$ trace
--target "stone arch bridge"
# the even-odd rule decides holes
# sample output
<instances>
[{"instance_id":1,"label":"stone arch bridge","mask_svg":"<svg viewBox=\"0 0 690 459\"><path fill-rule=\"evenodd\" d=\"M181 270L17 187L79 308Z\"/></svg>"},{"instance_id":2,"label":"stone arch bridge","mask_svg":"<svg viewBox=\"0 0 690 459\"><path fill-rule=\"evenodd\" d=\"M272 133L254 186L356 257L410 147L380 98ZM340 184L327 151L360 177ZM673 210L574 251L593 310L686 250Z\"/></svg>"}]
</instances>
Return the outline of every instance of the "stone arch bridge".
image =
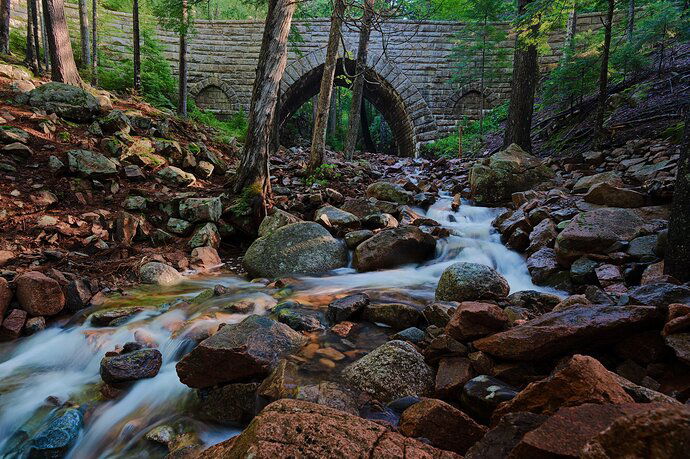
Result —
<instances>
[{"instance_id":1,"label":"stone arch bridge","mask_svg":"<svg viewBox=\"0 0 690 459\"><path fill-rule=\"evenodd\" d=\"M452 133L459 119L465 116L477 118L482 97L487 109L509 99L511 68L501 68L503 77L484 88L477 82L460 87L450 84L454 66L452 57L455 39L462 35L464 24L455 22L394 20L381 24L381 30L372 32L366 74L365 98L381 112L392 130L400 155L415 156L421 145ZM196 20L194 33L189 42L189 88L191 96L200 107L227 116L249 107L264 25L260 20L237 21L231 20L218 21ZM281 120L285 120L305 102L318 93L330 24L328 18L294 21L291 36L298 38L290 41L288 62L281 88ZM103 18L110 24L101 39L110 50L126 52L131 48L131 14L110 12ZM339 51L340 58L339 73L353 73L359 31L345 26L343 41ZM178 55L178 37L173 33L157 29L157 37L163 45L166 57L176 72ZM564 33L554 33L551 38L551 54L541 56L541 65L545 68L558 62L564 37ZM579 15L578 30L602 27L600 13ZM74 5L66 4L71 32L78 37L78 14ZM24 4L13 1L14 17L25 17ZM511 52L515 42L510 38L498 46Z\"/></svg>"}]
</instances>

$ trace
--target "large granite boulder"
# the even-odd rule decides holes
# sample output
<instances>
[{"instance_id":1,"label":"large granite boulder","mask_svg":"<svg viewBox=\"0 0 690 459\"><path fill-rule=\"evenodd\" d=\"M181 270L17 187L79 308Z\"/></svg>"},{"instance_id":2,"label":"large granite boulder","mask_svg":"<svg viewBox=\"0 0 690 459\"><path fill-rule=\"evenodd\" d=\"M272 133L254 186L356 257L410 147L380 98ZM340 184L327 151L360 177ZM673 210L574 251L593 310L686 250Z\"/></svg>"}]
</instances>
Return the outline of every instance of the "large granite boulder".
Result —
<instances>
[{"instance_id":1,"label":"large granite boulder","mask_svg":"<svg viewBox=\"0 0 690 459\"><path fill-rule=\"evenodd\" d=\"M470 171L469 182L470 180L471 197L476 203L492 205L510 201L512 193L528 190L537 184L549 179L554 175L553 171L543 164L541 160L525 152L517 144L512 144L508 148L480 161L475 162Z\"/></svg>"},{"instance_id":2,"label":"large granite boulder","mask_svg":"<svg viewBox=\"0 0 690 459\"><path fill-rule=\"evenodd\" d=\"M404 189L401 185L389 182L381 181L373 183L367 187L366 194L368 197L383 201L394 202L400 204L409 204L413 198L413 193Z\"/></svg>"},{"instance_id":3,"label":"large granite boulder","mask_svg":"<svg viewBox=\"0 0 690 459\"><path fill-rule=\"evenodd\" d=\"M432 394L434 387L434 381L433 372L424 361L424 357L410 344L402 341L390 341L375 349L365 356L346 367L342 374L346 381L356 388L384 402L389 402L407 396L414 395L418 396Z\"/></svg>"},{"instance_id":4,"label":"large granite boulder","mask_svg":"<svg viewBox=\"0 0 690 459\"><path fill-rule=\"evenodd\" d=\"M100 113L100 106L98 100L88 92L75 86L57 82L52 82L41 85L27 94L27 105L41 109L49 113L54 113L60 117L71 121L87 123L91 121Z\"/></svg>"},{"instance_id":5,"label":"large granite boulder","mask_svg":"<svg viewBox=\"0 0 690 459\"><path fill-rule=\"evenodd\" d=\"M110 356L106 355L102 360L100 366L100 375L104 382L109 383L120 383L155 377L162 366L162 353L156 349L139 349L128 352L123 352L118 355Z\"/></svg>"},{"instance_id":6,"label":"large granite boulder","mask_svg":"<svg viewBox=\"0 0 690 459\"><path fill-rule=\"evenodd\" d=\"M223 326L217 333L203 341L179 361L176 367L181 382L193 388L203 388L221 384L240 382L265 377L276 367L281 358L299 349L306 341L303 336L286 325L275 321L265 316L251 315L239 323Z\"/></svg>"},{"instance_id":7,"label":"large granite boulder","mask_svg":"<svg viewBox=\"0 0 690 459\"><path fill-rule=\"evenodd\" d=\"M31 271L17 277L15 281L16 287L16 298L21 308L31 316L52 316L57 314L62 311L66 304L66 300L62 290L58 282L39 272Z\"/></svg>"},{"instance_id":8,"label":"large granite boulder","mask_svg":"<svg viewBox=\"0 0 690 459\"><path fill-rule=\"evenodd\" d=\"M412 263L420 263L434 257L436 245L434 237L413 226L407 226L384 231L377 234L363 242L355 248L353 263L354 267L363 272L384 269L389 269L400 265Z\"/></svg>"},{"instance_id":9,"label":"large granite boulder","mask_svg":"<svg viewBox=\"0 0 690 459\"><path fill-rule=\"evenodd\" d=\"M118 174L118 164L100 153L87 150L72 150L67 152L68 166L71 173L78 174L89 177L96 176L113 176Z\"/></svg>"},{"instance_id":10,"label":"large granite boulder","mask_svg":"<svg viewBox=\"0 0 690 459\"><path fill-rule=\"evenodd\" d=\"M455 301L460 302L478 300L495 300L504 298L509 294L510 288L506 279L493 269L483 264L464 262L458 262L445 269L439 281L435 295L437 301Z\"/></svg>"},{"instance_id":11,"label":"large granite boulder","mask_svg":"<svg viewBox=\"0 0 690 459\"><path fill-rule=\"evenodd\" d=\"M202 459L232 458L251 457L255 459L272 459L278 457L323 458L364 458L401 457L435 459L462 459L457 453L437 449L420 441L393 432L384 426L327 406L299 400L283 399L268 405L240 435L212 447L197 456Z\"/></svg>"},{"instance_id":12,"label":"large granite boulder","mask_svg":"<svg viewBox=\"0 0 690 459\"><path fill-rule=\"evenodd\" d=\"M278 229L284 226L302 221L301 219L287 212L274 207L270 214L263 218L258 230L258 236L261 237L266 236Z\"/></svg>"},{"instance_id":13,"label":"large granite boulder","mask_svg":"<svg viewBox=\"0 0 690 459\"><path fill-rule=\"evenodd\" d=\"M503 359L532 361L555 356L565 352L581 348L605 344L614 340L619 340L644 328L653 326L661 321L661 315L658 309L652 306L628 305L624 306L612 305L590 305L586 306L574 306L563 310L550 312L506 331L482 338L473 343L476 348L492 356Z\"/></svg>"},{"instance_id":14,"label":"large granite boulder","mask_svg":"<svg viewBox=\"0 0 690 459\"><path fill-rule=\"evenodd\" d=\"M343 242L336 239L322 226L314 222L299 222L283 226L268 234L255 240L245 254L242 264L251 276L272 278L295 275L318 275L346 265L348 260L347 248Z\"/></svg>"}]
</instances>

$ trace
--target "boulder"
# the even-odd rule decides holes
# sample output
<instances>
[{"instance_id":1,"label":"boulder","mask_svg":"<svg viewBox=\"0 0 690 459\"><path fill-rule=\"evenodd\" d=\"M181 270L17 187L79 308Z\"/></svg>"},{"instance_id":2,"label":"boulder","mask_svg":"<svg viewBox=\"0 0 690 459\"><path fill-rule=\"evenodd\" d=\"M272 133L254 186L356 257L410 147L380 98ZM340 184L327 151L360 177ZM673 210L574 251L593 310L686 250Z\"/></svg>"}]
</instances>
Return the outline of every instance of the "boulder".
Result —
<instances>
[{"instance_id":1,"label":"boulder","mask_svg":"<svg viewBox=\"0 0 690 459\"><path fill-rule=\"evenodd\" d=\"M376 323L381 323L389 326L396 330L402 330L407 328L416 326L421 321L423 317L421 312L412 306L400 303L381 303L379 304L370 304L365 307L363 316L365 320Z\"/></svg>"},{"instance_id":2,"label":"boulder","mask_svg":"<svg viewBox=\"0 0 690 459\"><path fill-rule=\"evenodd\" d=\"M366 195L371 198L374 198L381 201L386 201L401 204L409 204L412 200L413 194L400 185L394 183L381 181L373 183L366 188Z\"/></svg>"},{"instance_id":3,"label":"boulder","mask_svg":"<svg viewBox=\"0 0 690 459\"><path fill-rule=\"evenodd\" d=\"M289 224L301 222L301 219L289 213L274 207L271 214L267 215L262 221L258 230L258 236L261 237L266 236L278 229Z\"/></svg>"},{"instance_id":4,"label":"boulder","mask_svg":"<svg viewBox=\"0 0 690 459\"><path fill-rule=\"evenodd\" d=\"M633 399L628 395L615 378L601 363L592 357L576 354L561 368L545 379L530 384L513 398L499 406L494 412L494 419L498 419L506 413L525 411L541 414L551 414L563 407L576 406L588 403L605 404L632 403Z\"/></svg>"},{"instance_id":5,"label":"boulder","mask_svg":"<svg viewBox=\"0 0 690 459\"><path fill-rule=\"evenodd\" d=\"M339 233L344 233L350 230L359 228L360 224L359 218L352 214L327 204L319 208L315 213L314 220L327 228Z\"/></svg>"},{"instance_id":6,"label":"boulder","mask_svg":"<svg viewBox=\"0 0 690 459\"><path fill-rule=\"evenodd\" d=\"M435 395L440 398L454 400L458 400L463 387L475 374L472 368L470 360L465 357L445 357L440 359L435 379Z\"/></svg>"},{"instance_id":7,"label":"boulder","mask_svg":"<svg viewBox=\"0 0 690 459\"><path fill-rule=\"evenodd\" d=\"M318 275L346 265L348 260L347 248L343 242L335 239L325 228L315 222L299 222L280 227L266 236L260 237L254 241L245 254L243 261L243 266L251 276L272 278L295 275Z\"/></svg>"},{"instance_id":8,"label":"boulder","mask_svg":"<svg viewBox=\"0 0 690 459\"><path fill-rule=\"evenodd\" d=\"M393 215L399 214L399 204L388 201L383 201L373 198L356 198L352 199L347 199L344 204L340 208L343 210L353 214L361 219L369 215L379 213L385 213Z\"/></svg>"},{"instance_id":9,"label":"boulder","mask_svg":"<svg viewBox=\"0 0 690 459\"><path fill-rule=\"evenodd\" d=\"M178 218L170 217L166 225L167 229L172 233L183 236L187 234L190 230L192 226L190 222Z\"/></svg>"},{"instance_id":10,"label":"boulder","mask_svg":"<svg viewBox=\"0 0 690 459\"><path fill-rule=\"evenodd\" d=\"M149 284L153 284L163 286L168 286L175 285L183 281L183 277L174 267L158 262L149 262L140 267L139 277L142 283Z\"/></svg>"},{"instance_id":11,"label":"boulder","mask_svg":"<svg viewBox=\"0 0 690 459\"><path fill-rule=\"evenodd\" d=\"M509 294L510 288L506 279L493 269L483 264L463 262L458 262L445 269L440 279L436 289L435 297L437 301L451 301L492 300L505 298Z\"/></svg>"},{"instance_id":12,"label":"boulder","mask_svg":"<svg viewBox=\"0 0 690 459\"><path fill-rule=\"evenodd\" d=\"M534 227L529 235L529 245L525 251L530 254L535 252L542 248L551 248L554 246L558 233L556 226L552 220L548 218L545 218Z\"/></svg>"},{"instance_id":13,"label":"boulder","mask_svg":"<svg viewBox=\"0 0 690 459\"><path fill-rule=\"evenodd\" d=\"M626 208L636 208L644 206L648 200L645 194L629 189L616 186L608 182L603 182L591 186L584 197L585 201L593 204L604 205L609 207Z\"/></svg>"},{"instance_id":14,"label":"boulder","mask_svg":"<svg viewBox=\"0 0 690 459\"><path fill-rule=\"evenodd\" d=\"M625 338L644 328L653 326L661 320L659 311L651 306L628 305L624 306L610 305L589 305L587 306L574 306L563 310L546 313L539 317L505 331L474 341L473 345L478 349L501 359L533 361L557 355L580 348L602 345Z\"/></svg>"},{"instance_id":15,"label":"boulder","mask_svg":"<svg viewBox=\"0 0 690 459\"><path fill-rule=\"evenodd\" d=\"M0 341L10 341L19 337L25 325L27 318L27 312L19 309L12 309L8 315L1 321L0 328Z\"/></svg>"},{"instance_id":16,"label":"boulder","mask_svg":"<svg viewBox=\"0 0 690 459\"><path fill-rule=\"evenodd\" d=\"M669 283L662 282L643 285L634 288L629 291L629 295L632 302L639 304L648 304L662 308L666 308L669 304L680 303L690 304L690 287L683 285L677 285Z\"/></svg>"},{"instance_id":17,"label":"boulder","mask_svg":"<svg viewBox=\"0 0 690 459\"><path fill-rule=\"evenodd\" d=\"M373 231L365 229L366 230L362 230L352 231L345 234L344 238L348 248L351 249L355 249L358 245L372 237L374 235Z\"/></svg>"},{"instance_id":18,"label":"boulder","mask_svg":"<svg viewBox=\"0 0 690 459\"><path fill-rule=\"evenodd\" d=\"M64 457L79 437L80 432L83 427L83 414L81 409L69 408L60 414L54 417L51 422L31 439L30 446L29 457L36 458L53 458Z\"/></svg>"},{"instance_id":19,"label":"boulder","mask_svg":"<svg viewBox=\"0 0 690 459\"><path fill-rule=\"evenodd\" d=\"M91 285L84 279L76 279L69 282L65 288L66 300L66 309L73 313L87 307L92 296Z\"/></svg>"},{"instance_id":20,"label":"boulder","mask_svg":"<svg viewBox=\"0 0 690 459\"><path fill-rule=\"evenodd\" d=\"M526 412L512 413L503 416L498 424L491 430L465 454L465 459L500 459L510 457L510 453L521 440L525 434L533 430L543 423L549 417L542 415Z\"/></svg>"},{"instance_id":21,"label":"boulder","mask_svg":"<svg viewBox=\"0 0 690 459\"><path fill-rule=\"evenodd\" d=\"M351 391L337 383L325 381L317 384L305 385L299 387L296 397L298 400L302 400L326 406L354 415L359 415L358 401Z\"/></svg>"},{"instance_id":22,"label":"boulder","mask_svg":"<svg viewBox=\"0 0 690 459\"><path fill-rule=\"evenodd\" d=\"M197 247L192 250L190 260L190 265L196 269L202 271L207 271L216 268L222 264L221 260L216 249L212 247L204 246L206 247Z\"/></svg>"},{"instance_id":23,"label":"boulder","mask_svg":"<svg viewBox=\"0 0 690 459\"><path fill-rule=\"evenodd\" d=\"M425 308L422 312L426 321L429 325L433 325L440 328L444 328L448 323L459 303L455 302L433 302L428 305Z\"/></svg>"},{"instance_id":24,"label":"boulder","mask_svg":"<svg viewBox=\"0 0 690 459\"><path fill-rule=\"evenodd\" d=\"M616 419L607 429L602 431L588 441L579 453L579 457L586 459L601 459L619 457L636 457L643 451L646 457L667 459L685 457L690 443L690 411L687 407L662 405L645 410Z\"/></svg>"},{"instance_id":25,"label":"boulder","mask_svg":"<svg viewBox=\"0 0 690 459\"><path fill-rule=\"evenodd\" d=\"M198 247L205 247L207 246L216 249L220 246L221 237L217 227L214 223L208 223L198 226L195 230L188 242L189 249L194 249Z\"/></svg>"},{"instance_id":26,"label":"boulder","mask_svg":"<svg viewBox=\"0 0 690 459\"><path fill-rule=\"evenodd\" d=\"M224 325L217 333L203 341L179 361L176 367L181 382L193 388L202 388L222 384L246 381L267 376L277 365L281 358L298 350L305 342L305 338L299 333L287 326L264 316L253 315L245 318L241 323Z\"/></svg>"},{"instance_id":27,"label":"boulder","mask_svg":"<svg viewBox=\"0 0 690 459\"><path fill-rule=\"evenodd\" d=\"M236 426L240 427L246 425L254 416L257 410L256 401L256 395L259 383L240 383L230 384L215 388L203 389L198 391L199 408L201 413L204 418L223 425Z\"/></svg>"},{"instance_id":28,"label":"boulder","mask_svg":"<svg viewBox=\"0 0 690 459\"><path fill-rule=\"evenodd\" d=\"M512 399L518 394L517 390L513 387L502 381L493 377L485 375L480 375L469 380L462 389L461 398L462 406L479 418L485 420L489 420L495 409L502 403Z\"/></svg>"},{"instance_id":29,"label":"boulder","mask_svg":"<svg viewBox=\"0 0 690 459\"><path fill-rule=\"evenodd\" d=\"M213 198L189 198L181 201L179 207L179 212L181 218L192 223L205 222L216 222L220 219L222 212L222 205L219 197Z\"/></svg>"},{"instance_id":30,"label":"boulder","mask_svg":"<svg viewBox=\"0 0 690 459\"><path fill-rule=\"evenodd\" d=\"M386 343L378 347L365 356L351 364L343 370L342 374L346 381L358 389L383 402L388 402L402 397L414 395L420 396L432 394L434 386L434 379L432 370L426 364L422 355L410 344L402 341L394 340Z\"/></svg>"},{"instance_id":31,"label":"boulder","mask_svg":"<svg viewBox=\"0 0 690 459\"><path fill-rule=\"evenodd\" d=\"M565 228L558 236L556 240L555 249L559 262L568 267L577 259L588 254L606 254L618 241L629 241L640 235L646 223L638 214L628 209L610 208L601 208L581 213L571 220Z\"/></svg>"},{"instance_id":32,"label":"boulder","mask_svg":"<svg viewBox=\"0 0 690 459\"><path fill-rule=\"evenodd\" d=\"M68 166L70 172L83 175L88 177L97 176L113 176L118 174L118 164L100 153L87 150L72 150L67 152Z\"/></svg>"},{"instance_id":33,"label":"boulder","mask_svg":"<svg viewBox=\"0 0 690 459\"><path fill-rule=\"evenodd\" d=\"M328 306L326 314L326 318L332 323L336 323L348 320L360 312L370 303L370 299L366 293L357 293L332 301Z\"/></svg>"},{"instance_id":34,"label":"boulder","mask_svg":"<svg viewBox=\"0 0 690 459\"><path fill-rule=\"evenodd\" d=\"M333 408L305 401L284 399L274 402L265 408L240 435L210 448L200 454L199 459L252 457L256 459L272 459L278 457L296 457L313 458L340 457L344 458L367 457L408 457L432 459L462 459L459 455L452 452L440 450L426 444L391 431L384 426Z\"/></svg>"},{"instance_id":35,"label":"boulder","mask_svg":"<svg viewBox=\"0 0 690 459\"><path fill-rule=\"evenodd\" d=\"M622 187L623 183L619 172L609 171L593 175L581 177L573 186L573 192L584 192L599 184L607 184L614 187Z\"/></svg>"},{"instance_id":36,"label":"boulder","mask_svg":"<svg viewBox=\"0 0 690 459\"><path fill-rule=\"evenodd\" d=\"M399 432L408 437L418 438L419 437L427 439L432 446L462 454L483 437L486 432L487 428L478 424L462 411L440 400L432 399L425 399L407 408L402 414L399 425Z\"/></svg>"},{"instance_id":37,"label":"boulder","mask_svg":"<svg viewBox=\"0 0 690 459\"><path fill-rule=\"evenodd\" d=\"M39 272L31 271L17 277L15 281L17 301L22 309L32 316L52 316L57 314L63 310L66 300L58 282Z\"/></svg>"},{"instance_id":38,"label":"boulder","mask_svg":"<svg viewBox=\"0 0 690 459\"><path fill-rule=\"evenodd\" d=\"M512 144L507 148L483 160L475 162L470 171L469 177L471 198L478 204L491 205L510 201L513 193L527 190L540 183L554 176L553 171L545 165L537 158L523 151L519 146Z\"/></svg>"},{"instance_id":39,"label":"boulder","mask_svg":"<svg viewBox=\"0 0 690 459\"><path fill-rule=\"evenodd\" d=\"M646 412L658 406L657 404L646 404L627 403L623 404L586 404L574 407L568 407L562 408L538 427L526 434L520 442L510 454L515 457L542 457L579 458L581 449L595 436L606 429L619 418ZM604 456L608 457L625 457L623 456Z\"/></svg>"},{"instance_id":40,"label":"boulder","mask_svg":"<svg viewBox=\"0 0 690 459\"><path fill-rule=\"evenodd\" d=\"M167 166L157 172L157 176L165 183L170 186L179 187L185 187L194 184L196 180L195 176L180 169L174 166Z\"/></svg>"},{"instance_id":41,"label":"boulder","mask_svg":"<svg viewBox=\"0 0 690 459\"><path fill-rule=\"evenodd\" d=\"M57 82L49 82L38 87L27 94L27 104L45 111L49 113L54 113L60 117L72 121L86 123L91 121L100 113L100 106L98 101L95 97L85 90L75 86Z\"/></svg>"},{"instance_id":42,"label":"boulder","mask_svg":"<svg viewBox=\"0 0 690 459\"><path fill-rule=\"evenodd\" d=\"M672 349L678 359L688 365L690 365L690 333L686 332L687 333L677 333L666 336L664 338L666 345Z\"/></svg>"},{"instance_id":43,"label":"boulder","mask_svg":"<svg viewBox=\"0 0 690 459\"><path fill-rule=\"evenodd\" d=\"M162 354L156 349L140 349L129 352L123 352L118 355L110 356L106 355L102 360L100 366L100 374L103 381L110 384L128 382L155 377L158 373L162 364Z\"/></svg>"},{"instance_id":44,"label":"boulder","mask_svg":"<svg viewBox=\"0 0 690 459\"><path fill-rule=\"evenodd\" d=\"M528 257L526 264L529 272L535 284L540 285L547 285L553 281L560 270L557 260L556 252L552 249L547 247L543 247L532 254Z\"/></svg>"},{"instance_id":45,"label":"boulder","mask_svg":"<svg viewBox=\"0 0 690 459\"><path fill-rule=\"evenodd\" d=\"M272 311L278 321L287 325L294 330L310 332L323 330L324 328L317 314L303 307L299 303L292 301L287 301L276 306Z\"/></svg>"},{"instance_id":46,"label":"boulder","mask_svg":"<svg viewBox=\"0 0 690 459\"><path fill-rule=\"evenodd\" d=\"M435 253L436 242L432 235L422 232L419 228L408 226L382 231L358 245L354 252L353 265L360 272L392 268L403 264L420 263L433 257Z\"/></svg>"},{"instance_id":47,"label":"boulder","mask_svg":"<svg viewBox=\"0 0 690 459\"><path fill-rule=\"evenodd\" d=\"M456 309L453 315L445 328L445 332L450 336L457 340L462 342L478 338L504 330L508 326L509 320L505 312L499 307L494 304L489 303L469 302L462 302Z\"/></svg>"},{"instance_id":48,"label":"boulder","mask_svg":"<svg viewBox=\"0 0 690 459\"><path fill-rule=\"evenodd\" d=\"M143 307L135 306L130 306L128 307L122 307L105 309L97 311L90 316L91 324L95 326L107 326L115 321L119 322L123 319L131 317L145 310Z\"/></svg>"},{"instance_id":49,"label":"boulder","mask_svg":"<svg viewBox=\"0 0 690 459\"><path fill-rule=\"evenodd\" d=\"M13 293L9 285L8 281L4 278L0 276L0 318L4 317L4 315L13 297Z\"/></svg>"}]
</instances>

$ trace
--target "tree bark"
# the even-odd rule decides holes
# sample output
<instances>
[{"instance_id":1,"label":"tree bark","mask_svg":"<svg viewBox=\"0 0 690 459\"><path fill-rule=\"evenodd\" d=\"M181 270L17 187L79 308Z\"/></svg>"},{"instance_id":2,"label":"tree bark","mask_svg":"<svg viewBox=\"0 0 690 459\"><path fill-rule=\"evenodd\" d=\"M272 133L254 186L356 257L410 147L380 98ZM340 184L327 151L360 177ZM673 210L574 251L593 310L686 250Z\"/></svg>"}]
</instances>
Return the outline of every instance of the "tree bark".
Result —
<instances>
[{"instance_id":1,"label":"tree bark","mask_svg":"<svg viewBox=\"0 0 690 459\"><path fill-rule=\"evenodd\" d=\"M39 15L38 0L27 0L27 10L30 4L31 9L32 13L28 19L32 21L32 31L33 35L32 39L33 43L33 47L35 52L35 65L36 67L35 72L42 75L41 54L41 47L39 37Z\"/></svg>"},{"instance_id":2,"label":"tree bark","mask_svg":"<svg viewBox=\"0 0 690 459\"><path fill-rule=\"evenodd\" d=\"M97 31L98 13L97 8L98 4L98 0L92 0L92 84L97 87L98 83L98 54L97 50L98 42L98 35Z\"/></svg>"},{"instance_id":3,"label":"tree bark","mask_svg":"<svg viewBox=\"0 0 690 459\"><path fill-rule=\"evenodd\" d=\"M568 17L566 33L566 37L564 43L564 47L562 51L561 62L562 64L568 56L571 55L574 49L575 39L577 32L577 22L578 18L577 7L577 3L573 3L573 5Z\"/></svg>"},{"instance_id":4,"label":"tree bark","mask_svg":"<svg viewBox=\"0 0 690 459\"><path fill-rule=\"evenodd\" d=\"M603 47L599 79L599 88L598 103L595 121L595 137L596 143L599 147L603 142L605 137L604 126L603 128L606 104L608 84L608 68L611 42L613 17L615 4L615 0L608 0L608 7L604 27L604 43Z\"/></svg>"},{"instance_id":5,"label":"tree bark","mask_svg":"<svg viewBox=\"0 0 690 459\"><path fill-rule=\"evenodd\" d=\"M78 3L80 28L81 50L81 64L83 69L89 69L91 64L90 34L88 20L88 15L87 0L79 0Z\"/></svg>"},{"instance_id":6,"label":"tree bark","mask_svg":"<svg viewBox=\"0 0 690 459\"><path fill-rule=\"evenodd\" d=\"M690 163L690 105L685 106L685 119L684 138L681 150L681 156L679 160L675 185L673 203L669 224L667 247L664 262L664 269L665 273L683 282L690 281L690 210Z\"/></svg>"},{"instance_id":7,"label":"tree bark","mask_svg":"<svg viewBox=\"0 0 690 459\"><path fill-rule=\"evenodd\" d=\"M362 99L360 115L361 115L361 126L362 136L364 147L366 151L372 153L376 153L376 146L371 136L369 124L368 113L366 108L366 104L364 99Z\"/></svg>"},{"instance_id":8,"label":"tree bark","mask_svg":"<svg viewBox=\"0 0 690 459\"><path fill-rule=\"evenodd\" d=\"M362 110L364 86L365 80L364 73L368 56L368 47L370 36L374 10L374 0L366 0L364 4L364 11L360 30L354 81L352 87L352 98L349 116L349 123L345 146L345 155L347 159L352 159L356 145Z\"/></svg>"},{"instance_id":9,"label":"tree bark","mask_svg":"<svg viewBox=\"0 0 690 459\"><path fill-rule=\"evenodd\" d=\"M36 47L36 44L34 38L34 18L36 14L35 9L35 5L31 0L27 0L27 20L26 51L26 65L33 73L38 73L38 58L39 51Z\"/></svg>"},{"instance_id":10,"label":"tree bark","mask_svg":"<svg viewBox=\"0 0 690 459\"><path fill-rule=\"evenodd\" d=\"M327 127L327 135L334 136L336 131L337 125L337 96L335 87L331 94L329 112Z\"/></svg>"},{"instance_id":11,"label":"tree bark","mask_svg":"<svg viewBox=\"0 0 690 459\"><path fill-rule=\"evenodd\" d=\"M42 2L37 0L37 11L39 11L41 32L41 39L43 50L43 59L46 72L50 71L50 52L48 44L47 32L46 25L45 10L43 7Z\"/></svg>"},{"instance_id":12,"label":"tree bark","mask_svg":"<svg viewBox=\"0 0 690 459\"><path fill-rule=\"evenodd\" d=\"M9 46L9 35L11 3L10 0L0 0L0 53L5 54L9 54L10 51Z\"/></svg>"},{"instance_id":13,"label":"tree bark","mask_svg":"<svg viewBox=\"0 0 690 459\"><path fill-rule=\"evenodd\" d=\"M513 72L511 86L511 93L508 116L504 138L503 146L506 147L513 143L517 144L524 150L530 152L532 148L531 141L531 129L534 100L538 76L537 50L535 45L524 46L520 44L516 36L513 66ZM518 11L521 15L532 0L518 0ZM536 32L539 24L532 26L532 30Z\"/></svg>"},{"instance_id":14,"label":"tree bark","mask_svg":"<svg viewBox=\"0 0 690 459\"><path fill-rule=\"evenodd\" d=\"M64 0L43 0L44 18L46 25L46 32L48 40L51 64L51 73L53 81L55 81L82 87L84 84L78 72L74 59L65 16L64 11Z\"/></svg>"},{"instance_id":15,"label":"tree bark","mask_svg":"<svg viewBox=\"0 0 690 459\"><path fill-rule=\"evenodd\" d=\"M178 99L178 114L183 117L187 117L187 81L188 77L187 60L187 35L188 7L187 0L182 0L182 28L180 32L179 43L179 76Z\"/></svg>"},{"instance_id":16,"label":"tree bark","mask_svg":"<svg viewBox=\"0 0 690 459\"><path fill-rule=\"evenodd\" d=\"M333 85L337 61L340 35L345 7L344 0L335 0L334 9L331 19L331 23L325 63L323 69L323 75L321 81L316 120L314 125L308 169L312 172L322 164L324 155L327 123L329 112L329 108Z\"/></svg>"},{"instance_id":17,"label":"tree bark","mask_svg":"<svg viewBox=\"0 0 690 459\"><path fill-rule=\"evenodd\" d=\"M287 41L293 14L297 3L291 0L270 0L257 67L249 113L247 137L245 141L243 155L234 185L234 192L249 200L248 228L254 233L267 213L269 196L271 191L269 169L269 161L274 145L272 141L275 123L277 123L277 107L280 85L287 62Z\"/></svg>"},{"instance_id":18,"label":"tree bark","mask_svg":"<svg viewBox=\"0 0 690 459\"><path fill-rule=\"evenodd\" d=\"M629 0L628 9L628 18L626 30L626 36L628 43L632 43L634 35L635 13L635 0Z\"/></svg>"},{"instance_id":19,"label":"tree bark","mask_svg":"<svg viewBox=\"0 0 690 459\"><path fill-rule=\"evenodd\" d=\"M133 78L133 85L135 92L139 93L141 89L141 62L140 39L139 3L139 0L133 0ZM180 63L182 63L182 53L180 59Z\"/></svg>"}]
</instances>

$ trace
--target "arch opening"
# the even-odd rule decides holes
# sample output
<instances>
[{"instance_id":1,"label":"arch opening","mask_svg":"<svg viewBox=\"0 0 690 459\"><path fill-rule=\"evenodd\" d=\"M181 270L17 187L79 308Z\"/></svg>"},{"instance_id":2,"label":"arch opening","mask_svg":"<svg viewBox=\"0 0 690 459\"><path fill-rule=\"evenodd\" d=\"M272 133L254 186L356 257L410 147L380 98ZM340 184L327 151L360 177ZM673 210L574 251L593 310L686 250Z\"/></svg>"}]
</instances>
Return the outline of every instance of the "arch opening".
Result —
<instances>
[{"instance_id":1,"label":"arch opening","mask_svg":"<svg viewBox=\"0 0 690 459\"><path fill-rule=\"evenodd\" d=\"M232 89L229 84L217 77L213 76L191 84L189 90L190 95L199 109L213 113L220 119L227 119L237 112L237 98L235 93Z\"/></svg>"},{"instance_id":2,"label":"arch opening","mask_svg":"<svg viewBox=\"0 0 690 459\"><path fill-rule=\"evenodd\" d=\"M405 156L414 157L416 152L416 141L413 123L408 113L403 99L392 85L371 68L367 68L364 74L366 79L363 96L375 109L379 111L388 125L393 135L399 156ZM304 104L319 93L321 80L324 67L322 63L304 74L285 90L281 97L280 112L280 120L281 126ZM340 57L336 67L336 76L334 85L350 88L351 83L346 77L355 73L355 60Z\"/></svg>"}]
</instances>

